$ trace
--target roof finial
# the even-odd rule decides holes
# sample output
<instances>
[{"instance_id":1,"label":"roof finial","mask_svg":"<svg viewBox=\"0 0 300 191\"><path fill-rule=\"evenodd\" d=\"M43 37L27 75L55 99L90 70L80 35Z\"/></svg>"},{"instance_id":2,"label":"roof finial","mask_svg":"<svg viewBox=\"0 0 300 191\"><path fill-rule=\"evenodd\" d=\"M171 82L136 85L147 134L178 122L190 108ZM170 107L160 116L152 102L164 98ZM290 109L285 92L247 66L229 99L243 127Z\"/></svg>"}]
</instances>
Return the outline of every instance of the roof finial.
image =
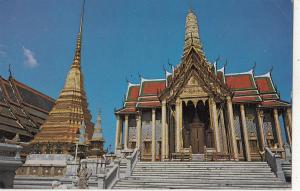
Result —
<instances>
[{"instance_id":1,"label":"roof finial","mask_svg":"<svg viewBox=\"0 0 300 191\"><path fill-rule=\"evenodd\" d=\"M84 12L85 4L85 0L83 0L82 8L80 22L80 28L79 33L81 34L82 33L83 25Z\"/></svg>"},{"instance_id":2,"label":"roof finial","mask_svg":"<svg viewBox=\"0 0 300 191\"><path fill-rule=\"evenodd\" d=\"M189 11L191 11L192 13L193 9L193 0L189 0Z\"/></svg>"},{"instance_id":3,"label":"roof finial","mask_svg":"<svg viewBox=\"0 0 300 191\"><path fill-rule=\"evenodd\" d=\"M272 73L273 69L273 65L272 65L269 72Z\"/></svg>"},{"instance_id":4,"label":"roof finial","mask_svg":"<svg viewBox=\"0 0 300 191\"><path fill-rule=\"evenodd\" d=\"M220 55L218 55L218 56L215 60L216 64L220 59Z\"/></svg>"},{"instance_id":5,"label":"roof finial","mask_svg":"<svg viewBox=\"0 0 300 191\"><path fill-rule=\"evenodd\" d=\"M254 67L253 65L252 69L253 71L256 67L256 60L254 63Z\"/></svg>"},{"instance_id":6,"label":"roof finial","mask_svg":"<svg viewBox=\"0 0 300 191\"><path fill-rule=\"evenodd\" d=\"M227 59L227 57L224 65L224 69L226 67L228 63Z\"/></svg>"},{"instance_id":7,"label":"roof finial","mask_svg":"<svg viewBox=\"0 0 300 191\"><path fill-rule=\"evenodd\" d=\"M139 72L138 75L141 81L142 77L142 76Z\"/></svg>"},{"instance_id":8,"label":"roof finial","mask_svg":"<svg viewBox=\"0 0 300 191\"><path fill-rule=\"evenodd\" d=\"M127 75L125 79L125 80L127 84L130 83L129 78L128 80Z\"/></svg>"},{"instance_id":9,"label":"roof finial","mask_svg":"<svg viewBox=\"0 0 300 191\"><path fill-rule=\"evenodd\" d=\"M77 41L75 53L74 58L73 65L80 66L81 56L81 51L82 37L84 16L85 2L85 0L83 0L81 13L80 22L80 26L79 31L77 37Z\"/></svg>"},{"instance_id":10,"label":"roof finial","mask_svg":"<svg viewBox=\"0 0 300 191\"><path fill-rule=\"evenodd\" d=\"M12 77L11 64L9 64L9 77Z\"/></svg>"}]
</instances>

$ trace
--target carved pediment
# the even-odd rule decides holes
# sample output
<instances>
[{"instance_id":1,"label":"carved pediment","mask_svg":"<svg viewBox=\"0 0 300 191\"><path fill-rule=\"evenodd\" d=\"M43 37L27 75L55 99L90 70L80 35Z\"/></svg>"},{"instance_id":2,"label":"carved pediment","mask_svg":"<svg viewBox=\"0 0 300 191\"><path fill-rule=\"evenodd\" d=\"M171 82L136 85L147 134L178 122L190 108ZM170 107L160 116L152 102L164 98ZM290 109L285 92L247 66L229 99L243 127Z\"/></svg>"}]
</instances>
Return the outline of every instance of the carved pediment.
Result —
<instances>
[{"instance_id":1,"label":"carved pediment","mask_svg":"<svg viewBox=\"0 0 300 191\"><path fill-rule=\"evenodd\" d=\"M199 83L199 82L193 75L188 81L186 85L184 86L180 95L180 97L184 98L185 97L206 97L209 95L204 90Z\"/></svg>"}]
</instances>

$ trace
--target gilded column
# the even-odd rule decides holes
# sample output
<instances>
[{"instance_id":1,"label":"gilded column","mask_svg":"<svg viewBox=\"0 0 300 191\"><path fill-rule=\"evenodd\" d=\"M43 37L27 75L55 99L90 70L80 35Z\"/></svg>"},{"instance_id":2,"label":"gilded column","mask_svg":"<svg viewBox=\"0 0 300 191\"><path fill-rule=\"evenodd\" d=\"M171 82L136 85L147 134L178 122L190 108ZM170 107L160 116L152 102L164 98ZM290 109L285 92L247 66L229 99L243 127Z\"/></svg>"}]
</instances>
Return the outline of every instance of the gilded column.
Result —
<instances>
[{"instance_id":1,"label":"gilded column","mask_svg":"<svg viewBox=\"0 0 300 191\"><path fill-rule=\"evenodd\" d=\"M152 158L151 156L152 161L155 161L156 157L156 123L155 112L155 108L153 108L152 111L152 142L151 146L152 145L151 154Z\"/></svg>"},{"instance_id":2,"label":"gilded column","mask_svg":"<svg viewBox=\"0 0 300 191\"><path fill-rule=\"evenodd\" d=\"M221 130L222 136L223 152L227 154L228 152L227 143L226 139L227 140L226 132L225 128L225 124L224 117L223 109L221 107L220 116L221 128L222 132Z\"/></svg>"},{"instance_id":3,"label":"gilded column","mask_svg":"<svg viewBox=\"0 0 300 191\"><path fill-rule=\"evenodd\" d=\"M182 114L181 110L182 110L181 104L181 100L179 99L177 99L176 102L176 144L175 142L176 146L176 152L179 152L181 148L181 138L182 140L181 131L182 127L181 118L181 112Z\"/></svg>"},{"instance_id":4,"label":"gilded column","mask_svg":"<svg viewBox=\"0 0 300 191\"><path fill-rule=\"evenodd\" d=\"M162 122L162 132L161 130L162 134L162 142L161 149L162 147L161 158L162 160L165 159L166 154L165 149L166 151L166 100L163 100L162 103L162 118L161 116Z\"/></svg>"},{"instance_id":5,"label":"gilded column","mask_svg":"<svg viewBox=\"0 0 300 191\"><path fill-rule=\"evenodd\" d=\"M290 142L290 146L292 143L292 113L291 108L288 108L286 111L286 116L289 130Z\"/></svg>"},{"instance_id":6,"label":"gilded column","mask_svg":"<svg viewBox=\"0 0 300 191\"><path fill-rule=\"evenodd\" d=\"M236 138L236 134L234 126L233 113L232 102L230 96L228 96L227 99L227 104L228 122L230 131L232 146L233 153L235 160L237 160L238 162L239 158L237 144Z\"/></svg>"},{"instance_id":7,"label":"gilded column","mask_svg":"<svg viewBox=\"0 0 300 191\"><path fill-rule=\"evenodd\" d=\"M124 142L124 149L127 150L128 148L128 143L129 135L128 137L129 132L128 121L128 115L125 115L125 127Z\"/></svg>"},{"instance_id":8,"label":"gilded column","mask_svg":"<svg viewBox=\"0 0 300 191\"><path fill-rule=\"evenodd\" d=\"M242 124L243 134L245 148L246 156L247 161L251 161L251 157L249 143L248 136L248 132L246 124L245 111L244 105L242 103L240 106L240 111Z\"/></svg>"},{"instance_id":9,"label":"gilded column","mask_svg":"<svg viewBox=\"0 0 300 191\"><path fill-rule=\"evenodd\" d=\"M165 140L166 140L165 143L166 141L165 153L167 160L169 157L169 125L170 124L166 123Z\"/></svg>"},{"instance_id":10,"label":"gilded column","mask_svg":"<svg viewBox=\"0 0 300 191\"><path fill-rule=\"evenodd\" d=\"M275 107L273 110L273 111L275 126L277 136L278 144L279 148L283 148L282 137L280 124L278 116L278 111Z\"/></svg>"},{"instance_id":11,"label":"gilded column","mask_svg":"<svg viewBox=\"0 0 300 191\"><path fill-rule=\"evenodd\" d=\"M283 116L284 126L286 133L286 139L289 145L291 145L291 141L290 128L289 121L288 123L286 112L283 112Z\"/></svg>"},{"instance_id":12,"label":"gilded column","mask_svg":"<svg viewBox=\"0 0 300 191\"><path fill-rule=\"evenodd\" d=\"M264 132L263 125L263 111L261 110L257 110L258 127L259 128L260 138L260 146L262 152L264 150L265 142Z\"/></svg>"},{"instance_id":13,"label":"gilded column","mask_svg":"<svg viewBox=\"0 0 300 191\"><path fill-rule=\"evenodd\" d=\"M137 144L136 144L138 149L142 148L141 147L141 143L142 145L141 140L142 127L141 122L142 124L141 118L141 114L137 114L137 137L136 135L137 139L136 137Z\"/></svg>"},{"instance_id":14,"label":"gilded column","mask_svg":"<svg viewBox=\"0 0 300 191\"><path fill-rule=\"evenodd\" d=\"M213 124L212 124L213 126L215 139L215 143L216 151L219 152L221 151L220 140L220 133L218 125L218 119L216 105L215 101L212 99L210 99L210 101L212 108L212 116L211 116Z\"/></svg>"},{"instance_id":15,"label":"gilded column","mask_svg":"<svg viewBox=\"0 0 300 191\"><path fill-rule=\"evenodd\" d=\"M116 124L116 128L115 143L115 154L117 150L120 149L120 137L121 125L120 116L118 115L116 115L117 120Z\"/></svg>"}]
</instances>

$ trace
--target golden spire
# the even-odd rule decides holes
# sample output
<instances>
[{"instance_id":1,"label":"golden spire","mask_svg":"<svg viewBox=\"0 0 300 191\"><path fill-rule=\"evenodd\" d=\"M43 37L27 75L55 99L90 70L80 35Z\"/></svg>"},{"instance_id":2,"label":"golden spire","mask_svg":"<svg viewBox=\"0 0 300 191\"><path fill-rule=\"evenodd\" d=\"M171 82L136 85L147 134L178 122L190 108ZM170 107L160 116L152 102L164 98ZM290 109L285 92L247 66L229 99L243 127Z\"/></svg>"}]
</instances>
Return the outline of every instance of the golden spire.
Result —
<instances>
[{"instance_id":1,"label":"golden spire","mask_svg":"<svg viewBox=\"0 0 300 191\"><path fill-rule=\"evenodd\" d=\"M58 142L62 143L66 148L67 151L71 143L71 145L76 143L76 134L82 122L86 125L86 132L88 136L88 139L91 139L94 125L91 121L91 115L88 109L88 105L86 95L84 88L83 76L80 65L81 65L81 45L83 29L83 25L84 11L85 1L83 1L82 10L80 20L80 28L78 33L74 59L66 78L65 84L54 106L50 112L48 117L44 124L41 126L41 130L35 137L32 143L38 143L43 144L47 142L57 143Z\"/></svg>"},{"instance_id":2,"label":"golden spire","mask_svg":"<svg viewBox=\"0 0 300 191\"><path fill-rule=\"evenodd\" d=\"M83 24L85 3L85 0L83 0L82 10L81 13L80 22L80 26L79 31L77 37L77 41L75 53L73 61L73 63L72 67L80 67L81 59L81 50L82 38Z\"/></svg>"},{"instance_id":3,"label":"golden spire","mask_svg":"<svg viewBox=\"0 0 300 191\"><path fill-rule=\"evenodd\" d=\"M183 56L185 56L189 51L192 47L197 51L202 54L204 54L202 50L202 45L200 40L199 29L196 15L193 13L192 9L189 9L189 11L186 17L185 30L185 37L184 48L184 52Z\"/></svg>"}]
</instances>

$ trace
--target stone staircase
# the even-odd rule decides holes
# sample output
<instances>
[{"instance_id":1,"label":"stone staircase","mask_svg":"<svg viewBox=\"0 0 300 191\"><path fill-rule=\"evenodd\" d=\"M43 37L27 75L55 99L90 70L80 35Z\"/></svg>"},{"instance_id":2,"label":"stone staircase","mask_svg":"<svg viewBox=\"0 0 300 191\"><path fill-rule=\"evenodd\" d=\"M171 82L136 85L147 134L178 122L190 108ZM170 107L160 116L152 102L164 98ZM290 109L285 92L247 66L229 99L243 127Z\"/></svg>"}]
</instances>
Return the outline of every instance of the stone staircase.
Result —
<instances>
[{"instance_id":1,"label":"stone staircase","mask_svg":"<svg viewBox=\"0 0 300 191\"><path fill-rule=\"evenodd\" d=\"M231 162L226 162L138 162L132 172L131 176L125 178L120 180L114 185L113 189L191 189L283 189L290 188L292 185L280 181L271 170L266 162Z\"/></svg>"},{"instance_id":2,"label":"stone staircase","mask_svg":"<svg viewBox=\"0 0 300 191\"><path fill-rule=\"evenodd\" d=\"M287 182L291 182L292 170L292 165L290 161L282 161L282 169L283 171Z\"/></svg>"},{"instance_id":3,"label":"stone staircase","mask_svg":"<svg viewBox=\"0 0 300 191\"><path fill-rule=\"evenodd\" d=\"M15 176L13 189L51 189L53 181L58 181L60 180L59 176L58 178L49 177L27 176Z\"/></svg>"}]
</instances>

